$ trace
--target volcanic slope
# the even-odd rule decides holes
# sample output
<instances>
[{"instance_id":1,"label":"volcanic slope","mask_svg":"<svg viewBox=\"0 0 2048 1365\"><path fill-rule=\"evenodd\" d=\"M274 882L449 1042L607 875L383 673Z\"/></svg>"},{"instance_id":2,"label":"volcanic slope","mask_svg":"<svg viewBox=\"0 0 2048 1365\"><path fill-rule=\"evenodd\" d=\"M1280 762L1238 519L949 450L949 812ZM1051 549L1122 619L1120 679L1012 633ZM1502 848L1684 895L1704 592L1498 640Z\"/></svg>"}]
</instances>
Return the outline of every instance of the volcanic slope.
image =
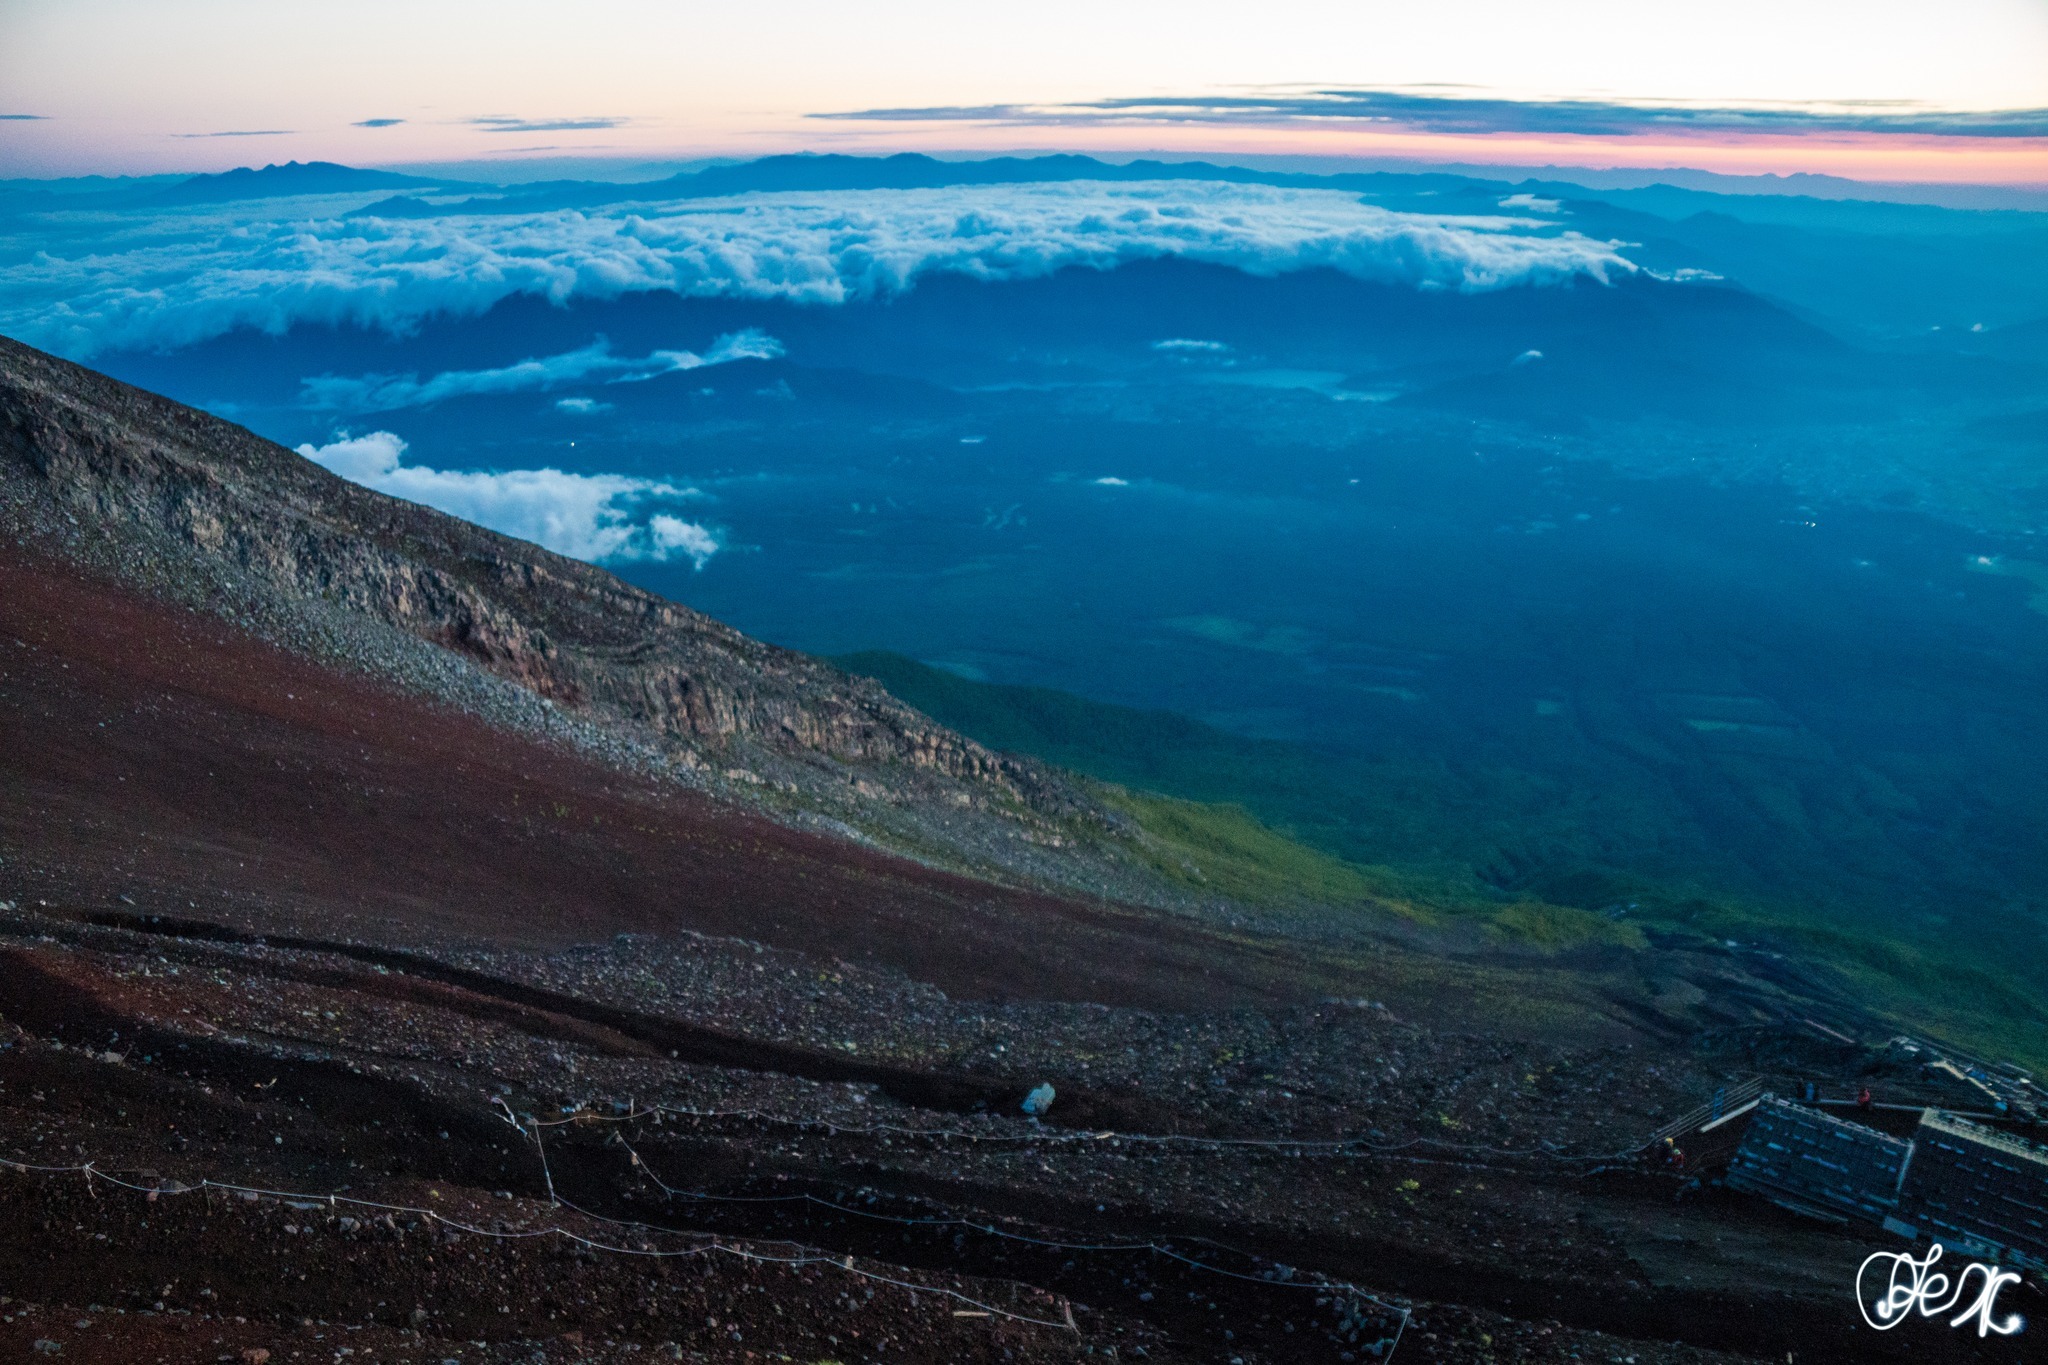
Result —
<instances>
[{"instance_id":1,"label":"volcanic slope","mask_svg":"<svg viewBox=\"0 0 2048 1365\"><path fill-rule=\"evenodd\" d=\"M1281 934L1223 906L1144 907L1155 887L1116 854L1117 819L1060 773L968 743L863 681L754 641L584 566L350 486L241 430L16 346L0 345L0 1339L0 1351L91 1361L335 1358L476 1362L590 1359L1019 1361L1710 1360L1840 1347L1841 1281L1864 1247L1747 1207L1670 1203L1677 1180L1632 1158L1646 1131L1740 1077L1856 1076L1882 1026L1786 966L1694 946L1545 957ZM1044 1123L1020 1115L1022 1096L1049 1081L1058 1095Z\"/></svg>"},{"instance_id":2,"label":"volcanic slope","mask_svg":"<svg viewBox=\"0 0 2048 1365\"><path fill-rule=\"evenodd\" d=\"M1353 904L1319 940L1164 878L1131 819L1058 770L973 743L895 699L877 682L757 641L589 566L349 483L243 429L13 343L0 341L0 669L5 669L4 852L14 889L33 898L186 915L260 932L359 937L397 946L460 941L564 945L622 932L704 932L885 965L953 992L1180 1007L1360 995L1455 1019L1482 997L1528 1026L1611 1032L1652 996L1636 955L1617 951L1568 971L1533 957L1498 966L1401 948L1396 919Z\"/></svg>"},{"instance_id":3,"label":"volcanic slope","mask_svg":"<svg viewBox=\"0 0 2048 1365\"><path fill-rule=\"evenodd\" d=\"M884 962L955 990L1175 1003L1267 992L1283 973L1182 920L1165 924L1101 898L1100 891L1163 892L1114 855L1114 817L1056 772L947 732L865 679L761 643L581 563L350 484L247 431L0 339L0 630L4 630L6 856L14 887L76 900L226 916L248 928L356 933L399 943L450 937L562 944L618 932L680 929L751 937Z\"/></svg>"},{"instance_id":4,"label":"volcanic slope","mask_svg":"<svg viewBox=\"0 0 2048 1365\"><path fill-rule=\"evenodd\" d=\"M1062 846L1065 822L1100 823L1103 814L1060 778L1032 762L996 754L929 721L871 682L749 638L688 608L631 587L602 570L349 483L246 430L0 339L0 466L14 521L54 528L66 537L63 555L254 627L301 652L356 667L490 713L497 723L591 739L610 760L635 761L706 789L831 819L836 814L944 860L1040 881L1073 872L1073 857L1036 855Z\"/></svg>"}]
</instances>

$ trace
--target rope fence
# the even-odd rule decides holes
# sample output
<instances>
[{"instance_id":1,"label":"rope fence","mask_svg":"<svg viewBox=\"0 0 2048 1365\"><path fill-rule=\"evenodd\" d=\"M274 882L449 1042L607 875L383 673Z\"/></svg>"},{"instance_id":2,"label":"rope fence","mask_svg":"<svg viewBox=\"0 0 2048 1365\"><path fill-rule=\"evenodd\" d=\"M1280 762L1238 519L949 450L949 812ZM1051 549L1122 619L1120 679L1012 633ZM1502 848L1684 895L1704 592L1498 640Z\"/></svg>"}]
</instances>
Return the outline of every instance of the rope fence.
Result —
<instances>
[{"instance_id":1,"label":"rope fence","mask_svg":"<svg viewBox=\"0 0 2048 1365\"><path fill-rule=\"evenodd\" d=\"M860 1268L850 1258L820 1254L772 1255L701 1234L603 1217L557 1197L550 1201L596 1222L666 1236L705 1238L696 1246L677 1249L616 1244L589 1237L558 1224L516 1229L495 1229L477 1226L431 1208L368 1199L339 1192L319 1193L273 1189L206 1178L195 1181L139 1183L101 1170L95 1162L62 1166L38 1165L0 1156L0 1166L24 1174L55 1176L73 1174L152 1198L219 1192L275 1201L298 1208L343 1207L423 1219L467 1235L506 1241L556 1237L595 1252L652 1259L682 1259L720 1254L747 1261L795 1268L826 1266L859 1278L958 1301L977 1311L1038 1327L1075 1330L1070 1314L1059 1321L1020 1314L943 1287L907 1281Z\"/></svg>"},{"instance_id":2,"label":"rope fence","mask_svg":"<svg viewBox=\"0 0 2048 1365\"><path fill-rule=\"evenodd\" d=\"M432 1208L366 1198L348 1193L283 1190L205 1177L195 1181L151 1177L132 1179L101 1169L96 1161L64 1165L43 1165L0 1156L0 1167L22 1174L55 1177L75 1175L153 1200L213 1191L300 1208L358 1209L369 1213L419 1219L465 1235L503 1241L556 1238L596 1253L665 1260L718 1256L794 1269L825 1267L864 1280L960 1304L958 1312L983 1315L1037 1328L1079 1332L1070 1306L1056 1319L1018 1312L952 1289L900 1278L857 1266L851 1255L834 1256L802 1249L801 1243L751 1238L757 1245L797 1247L791 1255L777 1255L710 1234L615 1218L578 1206L557 1191L543 1136L546 1129L597 1122L619 1124L660 1115L696 1118L744 1118L744 1111L693 1111L669 1106L629 1107L625 1115L603 1116L582 1112L552 1121L515 1113L501 1097L493 1097L501 1118L533 1143L550 1203L597 1224L644 1236L695 1239L695 1245L674 1249L599 1239L556 1223L512 1229L482 1227ZM807 1193L769 1196L726 1195L685 1189L664 1182L621 1132L613 1132L635 1169L667 1198L703 1203L804 1203L842 1215L910 1227L953 1227L1048 1250L1101 1254L1155 1255L1207 1274L1268 1287L1309 1290L1356 1305L1368 1304L1397 1318L1393 1337L1381 1358L1392 1359L1414 1311L1350 1284L1314 1276L1297 1279L1291 1267L1279 1266L1262 1274L1249 1274L1209 1263L1159 1242L1068 1242L1034 1236L962 1217L910 1217L854 1207ZM950 1131L945 1137L1029 1141L1035 1136L1057 1139L1176 1141L1173 1137L1108 1134L985 1135ZM1201 1143L1337 1148L1343 1143L1307 1144L1253 1140L1187 1139ZM878 1125L866 1131L930 1137L931 1131ZM833 1132L864 1132L824 1123Z\"/></svg>"}]
</instances>

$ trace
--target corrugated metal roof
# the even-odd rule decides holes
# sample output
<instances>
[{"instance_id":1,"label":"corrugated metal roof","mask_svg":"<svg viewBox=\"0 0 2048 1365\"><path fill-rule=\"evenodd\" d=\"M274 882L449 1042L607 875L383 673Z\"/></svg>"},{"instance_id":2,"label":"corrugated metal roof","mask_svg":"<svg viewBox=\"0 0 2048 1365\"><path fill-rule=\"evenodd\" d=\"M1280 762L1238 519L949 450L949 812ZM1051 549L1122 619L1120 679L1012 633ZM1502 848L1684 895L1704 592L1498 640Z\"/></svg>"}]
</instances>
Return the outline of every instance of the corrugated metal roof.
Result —
<instances>
[{"instance_id":1,"label":"corrugated metal roof","mask_svg":"<svg viewBox=\"0 0 2048 1365\"><path fill-rule=\"evenodd\" d=\"M2040 1146L1942 1111L1930 1109L1922 1115L1921 1128L1944 1133L1998 1149L2012 1156L2048 1167L2048 1149Z\"/></svg>"}]
</instances>

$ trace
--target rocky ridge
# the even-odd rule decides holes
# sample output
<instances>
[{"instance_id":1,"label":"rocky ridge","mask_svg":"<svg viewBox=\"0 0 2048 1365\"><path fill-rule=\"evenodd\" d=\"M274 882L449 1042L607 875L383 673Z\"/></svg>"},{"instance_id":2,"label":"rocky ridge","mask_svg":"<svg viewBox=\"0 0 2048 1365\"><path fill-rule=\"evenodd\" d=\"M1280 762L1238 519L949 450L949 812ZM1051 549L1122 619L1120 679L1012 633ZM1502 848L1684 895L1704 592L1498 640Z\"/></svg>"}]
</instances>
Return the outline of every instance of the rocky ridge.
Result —
<instances>
[{"instance_id":1,"label":"rocky ridge","mask_svg":"<svg viewBox=\"0 0 2048 1365\"><path fill-rule=\"evenodd\" d=\"M1056 772L953 733L891 696L877 683L761 641L578 561L353 484L242 428L0 337L0 507L18 534L55 534L67 555L244 624L260 623L301 649L328 654L522 726L565 735L616 760L653 768L804 824L882 842L931 860L1022 879L1145 895L1144 879L1086 835L1117 829L1119 820Z\"/></svg>"}]
</instances>

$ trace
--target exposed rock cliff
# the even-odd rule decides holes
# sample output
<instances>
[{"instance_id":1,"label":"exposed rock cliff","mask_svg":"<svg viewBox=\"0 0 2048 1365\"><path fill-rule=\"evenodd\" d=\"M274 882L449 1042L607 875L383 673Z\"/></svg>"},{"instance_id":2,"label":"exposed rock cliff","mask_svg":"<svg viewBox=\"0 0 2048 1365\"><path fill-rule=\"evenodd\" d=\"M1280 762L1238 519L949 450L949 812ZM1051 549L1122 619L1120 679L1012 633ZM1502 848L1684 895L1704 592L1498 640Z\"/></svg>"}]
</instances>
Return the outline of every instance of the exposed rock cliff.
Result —
<instances>
[{"instance_id":1,"label":"exposed rock cliff","mask_svg":"<svg viewBox=\"0 0 2048 1365\"><path fill-rule=\"evenodd\" d=\"M0 487L20 524L52 523L100 565L134 578L144 560L155 566L148 587L218 600L225 582L243 605L215 606L233 618L254 608L268 619L355 618L443 648L543 699L560 714L614 732L709 783L874 829L889 827L944 860L1015 867L1067 842L1060 831L1110 820L1060 775L955 734L889 695L879 684L763 642L585 564L356 485L243 428L0 338Z\"/></svg>"}]
</instances>

